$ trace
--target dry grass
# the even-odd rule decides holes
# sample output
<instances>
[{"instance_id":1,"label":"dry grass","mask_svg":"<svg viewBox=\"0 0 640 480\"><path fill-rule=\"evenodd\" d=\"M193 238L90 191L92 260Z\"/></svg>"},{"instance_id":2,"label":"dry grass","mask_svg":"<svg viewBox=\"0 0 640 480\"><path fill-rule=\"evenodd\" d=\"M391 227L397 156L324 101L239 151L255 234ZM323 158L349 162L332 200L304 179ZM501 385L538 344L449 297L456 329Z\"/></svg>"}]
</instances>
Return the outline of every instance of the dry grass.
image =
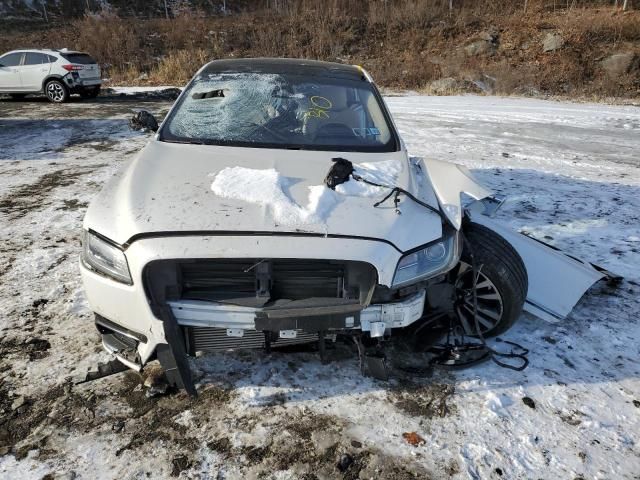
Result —
<instances>
[{"instance_id":1,"label":"dry grass","mask_svg":"<svg viewBox=\"0 0 640 480\"><path fill-rule=\"evenodd\" d=\"M63 45L89 51L105 66L106 74L116 83L182 84L205 62L215 58L261 56L308 58L360 64L370 71L379 84L391 88L413 88L431 91L431 81L447 77L457 79L457 86L449 93L465 90L477 80L484 80L491 92L499 93L624 96L631 97L640 95L639 75L629 74L617 79L606 78L598 63L607 54L630 51L640 53L640 11L621 13L613 9L609 0L576 0L574 8L567 9L565 0L529 0L528 13L523 12L522 3L508 0L455 0L452 13L447 0L274 0L261 0L242 4L247 8L226 17L192 9L184 9L172 19L155 18L144 20L108 14L90 16L34 32L7 28L7 33L0 36L0 47ZM464 46L488 33L497 35L497 49L494 55L466 56ZM548 31L560 32L566 42L561 51L542 53L541 42Z\"/></svg>"},{"instance_id":2,"label":"dry grass","mask_svg":"<svg viewBox=\"0 0 640 480\"><path fill-rule=\"evenodd\" d=\"M165 57L155 66L152 69L149 76L156 79L162 79L167 84L184 84L189 80L201 66L213 59L204 49L197 49L195 50L181 50L171 53Z\"/></svg>"}]
</instances>

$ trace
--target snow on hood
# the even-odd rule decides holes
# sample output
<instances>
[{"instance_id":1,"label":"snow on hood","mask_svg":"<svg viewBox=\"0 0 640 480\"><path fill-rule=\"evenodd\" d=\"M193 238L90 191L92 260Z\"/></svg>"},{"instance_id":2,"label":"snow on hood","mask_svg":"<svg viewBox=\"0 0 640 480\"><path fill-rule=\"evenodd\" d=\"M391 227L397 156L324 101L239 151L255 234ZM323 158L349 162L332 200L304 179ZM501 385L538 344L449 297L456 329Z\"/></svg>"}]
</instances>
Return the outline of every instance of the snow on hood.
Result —
<instances>
[{"instance_id":1,"label":"snow on hood","mask_svg":"<svg viewBox=\"0 0 640 480\"><path fill-rule=\"evenodd\" d=\"M384 197L389 190L350 180L331 191L323 183L335 157L343 157L353 162L357 174L375 183L396 185L411 191L417 186L405 152L375 153L310 151L175 144L152 140L118 177L112 179L91 204L85 218L85 228L90 228L120 244L125 243L135 235L153 232L215 231L264 232L301 232L374 238L389 241L404 251L442 237L442 225L439 217L403 196L400 206L401 214L396 213L392 200L376 208L372 205Z\"/></svg>"},{"instance_id":2,"label":"snow on hood","mask_svg":"<svg viewBox=\"0 0 640 480\"><path fill-rule=\"evenodd\" d=\"M368 162L364 162L354 166L355 174L372 183L393 187L397 185L399 175L402 170L402 162L395 160L389 160L372 163ZM336 187L336 191L344 195L366 197L382 197L388 193L388 189L371 185L367 183L350 179L349 181Z\"/></svg>"},{"instance_id":3,"label":"snow on hood","mask_svg":"<svg viewBox=\"0 0 640 480\"><path fill-rule=\"evenodd\" d=\"M210 189L217 195L224 198L239 200L266 206L270 209L276 223L281 225L298 226L308 223L319 224L325 222L326 218L333 208L339 201L339 197L334 191L323 185L308 186L309 196L306 206L301 206L286 195L284 190L291 185L291 179L281 175L274 169L259 170L241 167L228 167L217 173Z\"/></svg>"},{"instance_id":4,"label":"snow on hood","mask_svg":"<svg viewBox=\"0 0 640 480\"><path fill-rule=\"evenodd\" d=\"M217 173L210 189L220 197L253 203L268 207L276 223L281 225L296 226L307 224L325 224L327 218L335 207L341 202L344 196L371 197L382 197L389 189L350 179L333 190L324 185L308 185L308 198L305 206L295 203L285 192L293 183L293 179L283 176L274 169L261 170L241 167L227 167ZM355 167L355 173L366 180L381 185L393 186L397 184L398 176L402 170L401 160L387 160L374 163L363 163Z\"/></svg>"}]
</instances>

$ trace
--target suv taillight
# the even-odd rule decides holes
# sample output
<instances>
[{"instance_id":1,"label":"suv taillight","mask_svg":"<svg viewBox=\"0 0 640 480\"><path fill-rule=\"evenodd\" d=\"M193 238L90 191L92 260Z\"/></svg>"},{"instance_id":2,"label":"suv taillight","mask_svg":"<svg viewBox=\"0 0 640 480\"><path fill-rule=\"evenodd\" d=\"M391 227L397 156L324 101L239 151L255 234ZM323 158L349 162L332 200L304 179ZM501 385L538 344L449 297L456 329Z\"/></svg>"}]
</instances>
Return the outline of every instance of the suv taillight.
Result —
<instances>
[{"instance_id":1,"label":"suv taillight","mask_svg":"<svg viewBox=\"0 0 640 480\"><path fill-rule=\"evenodd\" d=\"M62 65L62 69L63 68L68 71L75 71L82 70L83 68L82 66L76 65L66 64L68 65Z\"/></svg>"}]
</instances>

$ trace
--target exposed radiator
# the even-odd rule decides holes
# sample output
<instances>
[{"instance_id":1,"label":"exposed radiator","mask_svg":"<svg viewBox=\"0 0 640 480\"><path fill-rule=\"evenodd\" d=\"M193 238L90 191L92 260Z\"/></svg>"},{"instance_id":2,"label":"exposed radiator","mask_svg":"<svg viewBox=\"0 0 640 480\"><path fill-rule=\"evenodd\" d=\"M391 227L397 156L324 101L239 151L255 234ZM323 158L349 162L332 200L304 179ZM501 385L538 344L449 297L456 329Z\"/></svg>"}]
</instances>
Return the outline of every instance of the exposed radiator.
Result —
<instances>
[{"instance_id":1,"label":"exposed radiator","mask_svg":"<svg viewBox=\"0 0 640 480\"><path fill-rule=\"evenodd\" d=\"M267 261L271 267L270 280L270 296L272 300L283 299L295 300L316 297L338 298L343 297L345 270L345 262L322 260L298 260L276 259L271 260L249 259L243 260L223 259L180 262L180 276L182 283L182 298L218 301L256 296L257 275L259 270L258 265Z\"/></svg>"},{"instance_id":2,"label":"exposed radiator","mask_svg":"<svg viewBox=\"0 0 640 480\"><path fill-rule=\"evenodd\" d=\"M245 330L243 337L233 337L227 335L227 330L223 328L189 327L189 334L190 346L193 351L222 351L236 349L257 349L264 348L265 344L264 339L264 333L253 330ZM283 346L312 342L317 341L318 335L314 333L310 333L298 331L296 338L279 338L275 341L272 340L271 347L276 348Z\"/></svg>"}]
</instances>

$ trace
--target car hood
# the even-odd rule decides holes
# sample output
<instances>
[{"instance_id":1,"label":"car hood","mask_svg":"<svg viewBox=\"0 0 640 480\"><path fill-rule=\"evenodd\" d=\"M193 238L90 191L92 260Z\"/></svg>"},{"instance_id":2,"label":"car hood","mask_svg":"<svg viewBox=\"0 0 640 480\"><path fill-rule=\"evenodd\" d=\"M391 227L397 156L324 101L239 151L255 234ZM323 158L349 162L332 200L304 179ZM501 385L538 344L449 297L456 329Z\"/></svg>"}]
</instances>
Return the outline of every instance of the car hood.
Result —
<instances>
[{"instance_id":1,"label":"car hood","mask_svg":"<svg viewBox=\"0 0 640 480\"><path fill-rule=\"evenodd\" d=\"M391 242L402 252L442 237L442 225L440 217L402 195L397 212L392 198L377 208L372 206L390 191L350 180L334 192L325 188L323 182L336 157L343 157L353 162L358 172L375 181L394 184L415 193L424 182L411 174L413 170L405 151L386 153L334 152L228 147L169 143L152 140L120 174L112 179L92 202L85 218L85 228L93 230L119 244L125 244L136 236L149 233L196 232L283 233L291 232L375 238ZM424 200L435 205L434 193L428 188Z\"/></svg>"}]
</instances>

